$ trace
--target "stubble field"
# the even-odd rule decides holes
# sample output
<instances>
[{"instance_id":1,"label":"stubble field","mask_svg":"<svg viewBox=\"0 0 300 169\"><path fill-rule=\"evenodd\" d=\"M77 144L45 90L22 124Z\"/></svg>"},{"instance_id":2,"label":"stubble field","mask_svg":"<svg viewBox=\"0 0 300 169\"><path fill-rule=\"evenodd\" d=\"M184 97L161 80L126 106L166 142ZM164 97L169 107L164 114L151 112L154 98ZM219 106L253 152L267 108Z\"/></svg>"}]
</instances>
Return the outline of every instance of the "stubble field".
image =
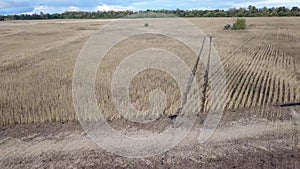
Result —
<instances>
[{"instance_id":1,"label":"stubble field","mask_svg":"<svg viewBox=\"0 0 300 169\"><path fill-rule=\"evenodd\" d=\"M291 168L299 167L299 125L300 114L299 110L300 94L300 18L247 18L247 29L239 31L223 31L224 24L232 23L232 18L188 18L187 20L196 26L206 34L213 37L213 44L219 55L226 75L227 85L227 94L217 99L226 99L225 112L218 130L206 146L196 144L188 139L173 150L160 156L142 160L121 158L99 149L90 141L76 122L77 118L93 120L93 117L76 117L72 99L72 82L75 63L81 49L90 36L110 21L106 20L62 20L40 21L20 21L0 22L0 101L1 149L0 164L7 168L14 167L71 167L77 160L77 165L83 167L132 167L136 166L159 167L179 167L185 164L195 168L202 167L265 167L269 168L287 166ZM148 126L133 124L124 120L115 108L111 98L110 80L117 65L129 54L142 48L164 48L178 55L192 69L196 61L195 54L177 41L164 36L147 34L136 36L121 42L107 54L103 61L102 66L98 71L96 82L96 97L98 105L103 109L103 113L107 120L119 130L127 128L152 129ZM180 94L176 82L167 74L157 70L149 70L138 74L130 84L130 97L135 108L142 111L149 109L148 97L150 91L158 87L165 92L168 100L167 107L160 115L162 119L177 113L180 103ZM206 68L201 64L196 73L200 91L203 87L203 76ZM218 100L212 100L209 88L206 111L220 106ZM167 119L153 123L164 127L173 122ZM221 75L217 72L210 75L210 81L219 79ZM286 104L294 104L293 106L279 107ZM196 134L192 132L190 137L194 138ZM41 159L34 159L42 154ZM66 147L62 151L59 147ZM86 157L93 157L89 161ZM102 162L96 161L101 158ZM62 158L67 160L58 160Z\"/></svg>"}]
</instances>

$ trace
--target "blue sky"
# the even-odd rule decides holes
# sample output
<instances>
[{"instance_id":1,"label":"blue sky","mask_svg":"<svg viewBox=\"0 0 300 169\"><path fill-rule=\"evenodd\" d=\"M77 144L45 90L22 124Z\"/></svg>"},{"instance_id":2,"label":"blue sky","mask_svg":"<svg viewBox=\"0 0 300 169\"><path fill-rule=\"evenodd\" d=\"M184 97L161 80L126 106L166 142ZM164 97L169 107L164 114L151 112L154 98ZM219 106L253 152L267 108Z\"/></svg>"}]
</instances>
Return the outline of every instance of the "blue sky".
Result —
<instances>
[{"instance_id":1,"label":"blue sky","mask_svg":"<svg viewBox=\"0 0 300 169\"><path fill-rule=\"evenodd\" d=\"M224 0L0 0L0 15L15 14L28 14L44 12L45 13L61 13L65 11L94 11L101 10L99 11L116 10L132 10L161 9L222 9L226 9L234 7L246 7L249 5L254 5L258 7L263 7L265 6L270 7L285 6L289 7L296 6L300 6L300 0L254 0L250 1L242 0L230 0L232 1Z\"/></svg>"}]
</instances>

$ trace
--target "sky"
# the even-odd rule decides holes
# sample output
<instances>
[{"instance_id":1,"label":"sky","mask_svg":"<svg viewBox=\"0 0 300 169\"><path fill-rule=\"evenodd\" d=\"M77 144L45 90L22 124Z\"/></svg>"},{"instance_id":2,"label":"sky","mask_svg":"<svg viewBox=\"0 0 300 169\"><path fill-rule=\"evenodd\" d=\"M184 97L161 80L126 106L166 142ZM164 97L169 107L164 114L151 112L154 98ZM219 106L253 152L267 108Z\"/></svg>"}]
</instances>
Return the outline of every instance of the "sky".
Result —
<instances>
[{"instance_id":1,"label":"sky","mask_svg":"<svg viewBox=\"0 0 300 169\"><path fill-rule=\"evenodd\" d=\"M284 6L289 7L296 6L300 6L300 0L254 0L250 1L242 0L179 0L0 0L0 15L17 14L31 14L35 13L39 14L40 12L49 13L61 13L67 11L104 11L113 10L117 11L128 10L139 11L137 10L156 9L185 9L189 10L194 9L224 9L244 7L251 5L258 7L265 7L263 6L272 7Z\"/></svg>"}]
</instances>

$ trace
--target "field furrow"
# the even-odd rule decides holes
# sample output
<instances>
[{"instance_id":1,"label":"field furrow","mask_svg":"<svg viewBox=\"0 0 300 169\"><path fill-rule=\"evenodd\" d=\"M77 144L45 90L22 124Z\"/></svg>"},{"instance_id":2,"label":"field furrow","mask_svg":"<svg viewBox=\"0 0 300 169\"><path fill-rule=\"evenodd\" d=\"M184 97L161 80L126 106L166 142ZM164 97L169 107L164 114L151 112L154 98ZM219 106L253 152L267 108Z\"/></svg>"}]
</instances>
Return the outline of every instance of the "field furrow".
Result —
<instances>
[{"instance_id":1,"label":"field furrow","mask_svg":"<svg viewBox=\"0 0 300 169\"><path fill-rule=\"evenodd\" d=\"M265 71L264 72L264 78L260 86L259 87L258 94L259 92L258 102L257 106L263 106L264 102L264 98L266 98L266 90L268 90L267 86L268 88L267 82L269 81L268 77L269 79L269 72Z\"/></svg>"},{"instance_id":2,"label":"field furrow","mask_svg":"<svg viewBox=\"0 0 300 169\"><path fill-rule=\"evenodd\" d=\"M268 103L272 89L271 87L272 81L272 72L268 72L267 84L266 84L264 96L262 102L263 100L262 105L263 107L270 106L267 104L271 103L269 101Z\"/></svg>"},{"instance_id":3,"label":"field furrow","mask_svg":"<svg viewBox=\"0 0 300 169\"><path fill-rule=\"evenodd\" d=\"M243 78L241 81L237 81L237 84L235 85L239 85L237 90L239 91L234 93L236 94L234 95L232 100L235 100L235 105L232 104L230 107L233 108L239 108L237 107L241 104L243 95L244 95L246 86L247 86L248 83L249 85L249 81L246 81L249 79L248 76L250 72L254 71L255 66L251 66L254 62L255 65L258 61L259 60L248 60L247 64L245 65L250 65L250 68L248 68L246 69L246 73L242 75L242 79ZM252 55L251 58L253 58ZM245 70L240 70L243 71Z\"/></svg>"},{"instance_id":4,"label":"field furrow","mask_svg":"<svg viewBox=\"0 0 300 169\"><path fill-rule=\"evenodd\" d=\"M72 93L73 74L78 56L87 39L103 25L104 21L94 21L81 22L76 21L60 23L44 21L45 23L39 22L34 26L16 22L1 22L7 33L3 32L4 28L0 28L5 35L1 36L0 51L0 89L0 125L10 125L22 123L42 123L58 121L72 121L78 119L92 120L96 118L96 114L86 112L77 116L73 106ZM294 103L300 101L299 53L300 27L298 18L275 18L247 18L247 29L238 31L230 30L226 31L221 29L227 22L231 22L231 18L220 18L220 22L210 18L200 18L188 19L201 29L205 34L213 36L213 45L220 57L222 67L210 66L212 70L209 75L209 85L207 93L206 111L220 108L224 99L226 109L233 109L256 108L262 110L271 105L276 105L284 103ZM125 40L117 44L104 59L103 69L99 69L96 80L96 101L108 120L113 120L122 118L112 101L110 84L115 68L132 52L151 47L165 49L178 55L190 68L193 63L194 53L184 46L181 41L154 35L140 35ZM170 112L176 111L180 102L180 93L174 79L170 76L161 76L150 79L158 74L151 72L144 78L143 75L131 82L130 95L133 105L141 111L147 110L150 106L148 95L151 90L148 85L154 89L161 88L166 94L168 104L161 116L168 116ZM200 93L203 89L203 69L199 69L196 75ZM227 95L218 95L222 89L220 80L224 80L224 77L227 84L226 89ZM277 112L273 112L267 117L277 116ZM222 77L222 68L223 68L226 76ZM91 105L86 105L83 109L87 109ZM215 93L219 98L212 98ZM151 26L146 29L152 29L156 25ZM172 84L168 83L171 78Z\"/></svg>"}]
</instances>

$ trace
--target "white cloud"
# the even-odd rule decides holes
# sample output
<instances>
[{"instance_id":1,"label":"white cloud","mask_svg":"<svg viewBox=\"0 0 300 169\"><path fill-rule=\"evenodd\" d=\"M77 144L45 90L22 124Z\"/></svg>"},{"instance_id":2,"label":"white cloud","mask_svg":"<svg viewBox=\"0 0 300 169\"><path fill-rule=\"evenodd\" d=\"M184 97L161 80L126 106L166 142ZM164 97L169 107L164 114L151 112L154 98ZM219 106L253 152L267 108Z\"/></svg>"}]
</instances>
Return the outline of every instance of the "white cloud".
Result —
<instances>
[{"instance_id":1,"label":"white cloud","mask_svg":"<svg viewBox=\"0 0 300 169\"><path fill-rule=\"evenodd\" d=\"M176 8L183 9L199 9L203 10L210 9L227 9L232 6L232 3L228 2L230 1L220 0L146 0L148 1L143 0L145 1L140 1L134 2L130 5L134 7L134 9L142 10L151 9L178 9Z\"/></svg>"},{"instance_id":2,"label":"white cloud","mask_svg":"<svg viewBox=\"0 0 300 169\"><path fill-rule=\"evenodd\" d=\"M32 12L35 13L41 13L39 12L48 13L53 13L57 11L61 12L62 10L56 7L48 6L36 6Z\"/></svg>"},{"instance_id":3,"label":"white cloud","mask_svg":"<svg viewBox=\"0 0 300 169\"><path fill-rule=\"evenodd\" d=\"M79 11L80 9L76 6L70 6L68 11Z\"/></svg>"},{"instance_id":4,"label":"white cloud","mask_svg":"<svg viewBox=\"0 0 300 169\"><path fill-rule=\"evenodd\" d=\"M133 10L133 7L131 6L110 5L109 5L103 4L100 6L99 6L92 8L80 8L76 6L63 7L47 6L35 6L33 10L29 12L21 13L24 14L28 14L30 15L35 14L39 14L40 12L47 13L62 13L66 11L81 11L79 10L88 11L109 11L111 10L118 11Z\"/></svg>"},{"instance_id":5,"label":"white cloud","mask_svg":"<svg viewBox=\"0 0 300 169\"><path fill-rule=\"evenodd\" d=\"M39 14L40 12L47 13L62 13L66 11L79 11L80 9L80 8L76 6L64 7L60 7L44 6L36 6L32 11L23 13L21 14L26 14L30 15L35 14Z\"/></svg>"},{"instance_id":6,"label":"white cloud","mask_svg":"<svg viewBox=\"0 0 300 169\"><path fill-rule=\"evenodd\" d=\"M113 5L109 5L103 4L99 6L97 6L96 10L99 11L112 11L110 10L117 11L122 11L131 10L135 9L131 6L127 6Z\"/></svg>"},{"instance_id":7,"label":"white cloud","mask_svg":"<svg viewBox=\"0 0 300 169\"><path fill-rule=\"evenodd\" d=\"M45 10L50 10L46 8L48 7L41 6L37 6L35 7L34 8L32 11L23 13L21 14L26 14L30 15L35 14L40 14L38 13L42 12L46 13Z\"/></svg>"},{"instance_id":8,"label":"white cloud","mask_svg":"<svg viewBox=\"0 0 300 169\"><path fill-rule=\"evenodd\" d=\"M296 6L300 6L300 0L262 0L264 1L260 0L258 1L246 2L240 3L236 3L235 2L234 7L248 7L249 5L253 5L257 7L265 7L263 6L272 7L284 6L289 7Z\"/></svg>"}]
</instances>

